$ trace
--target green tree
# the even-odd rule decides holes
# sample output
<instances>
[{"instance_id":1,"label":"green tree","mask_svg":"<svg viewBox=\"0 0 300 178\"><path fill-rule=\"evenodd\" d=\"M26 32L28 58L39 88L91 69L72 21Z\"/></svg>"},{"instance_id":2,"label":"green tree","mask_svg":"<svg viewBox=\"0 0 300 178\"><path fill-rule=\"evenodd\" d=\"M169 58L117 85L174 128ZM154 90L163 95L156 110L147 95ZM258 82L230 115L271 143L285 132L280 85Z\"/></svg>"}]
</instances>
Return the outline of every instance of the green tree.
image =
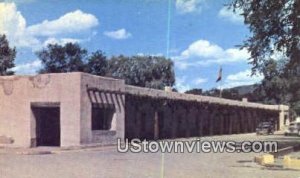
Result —
<instances>
[{"instance_id":1,"label":"green tree","mask_svg":"<svg viewBox=\"0 0 300 178\"><path fill-rule=\"evenodd\" d=\"M50 44L45 48L37 52L36 54L41 61L43 66L39 73L52 73L73 72L77 71L90 73L96 75L112 77L122 79L124 79L127 84L144 87L162 89L166 86L173 86L175 82L174 65L172 61L164 57L152 56L134 56L130 57L122 56L112 57L108 60L103 52L99 50L89 55L88 52L77 44L68 43L63 46L58 44Z\"/></svg>"},{"instance_id":2,"label":"green tree","mask_svg":"<svg viewBox=\"0 0 300 178\"><path fill-rule=\"evenodd\" d=\"M188 94L200 95L204 94L203 93L202 89L195 88L190 90L189 90L184 93Z\"/></svg>"},{"instance_id":3,"label":"green tree","mask_svg":"<svg viewBox=\"0 0 300 178\"><path fill-rule=\"evenodd\" d=\"M283 76L284 68L282 68L280 64L283 61L277 61L270 59L272 60L267 61L262 68L262 72L264 76L264 78L259 86L257 87L256 92L260 93L260 100L264 102L264 103L273 104L281 104L285 103L286 105L289 100L289 94L288 89L289 85L289 81Z\"/></svg>"},{"instance_id":4,"label":"green tree","mask_svg":"<svg viewBox=\"0 0 300 178\"><path fill-rule=\"evenodd\" d=\"M245 40L241 48L245 48L249 51L251 56L249 60L252 65L252 72L261 72L265 75L265 79L263 80L261 85L258 89L261 94L261 98L264 102L276 104L283 103L290 104L291 108L299 114L300 114L300 83L299 79L300 75L300 0L276 0L233 0L229 7L237 12L241 11L244 18L244 23L249 27L251 34L249 38ZM280 63L274 62L274 58L278 61L278 54L282 54L279 59Z\"/></svg>"},{"instance_id":5,"label":"green tree","mask_svg":"<svg viewBox=\"0 0 300 178\"><path fill-rule=\"evenodd\" d=\"M0 35L0 76L8 75L12 75L15 73L11 70L14 66L15 67L14 61L16 56L16 49L9 46L9 44L8 40L7 40L5 35Z\"/></svg>"},{"instance_id":6,"label":"green tree","mask_svg":"<svg viewBox=\"0 0 300 178\"><path fill-rule=\"evenodd\" d=\"M246 48L250 52L251 58L249 59L251 64L253 64L253 72L260 71L267 61L273 58L274 53L282 53L288 60L288 64L294 71L299 68L300 48L300 0L235 0L229 5L236 13L241 11L244 18L244 23L249 27L251 34L249 38L243 42L242 48Z\"/></svg>"},{"instance_id":7,"label":"green tree","mask_svg":"<svg viewBox=\"0 0 300 178\"><path fill-rule=\"evenodd\" d=\"M108 62L108 67L107 76L111 76L117 78L125 79L126 84L134 85L137 86L153 88L162 89L166 86L173 86L175 82L175 76L173 66L173 62L165 57L155 56L138 56L126 57L121 55L117 57L112 57Z\"/></svg>"},{"instance_id":8,"label":"green tree","mask_svg":"<svg viewBox=\"0 0 300 178\"><path fill-rule=\"evenodd\" d=\"M106 75L108 64L105 54L101 51L100 50L90 54L92 55L88 57L87 61L86 68L85 72L95 75L103 76Z\"/></svg>"},{"instance_id":9,"label":"green tree","mask_svg":"<svg viewBox=\"0 0 300 178\"><path fill-rule=\"evenodd\" d=\"M37 52L36 53L36 54L41 61L43 66L41 70L38 72L43 73L54 73L73 72L78 71L82 72L85 71L86 67L85 62L87 54L87 50L83 49L77 44L72 43L68 43L63 46L58 44L50 44L45 48Z\"/></svg>"},{"instance_id":10,"label":"green tree","mask_svg":"<svg viewBox=\"0 0 300 178\"><path fill-rule=\"evenodd\" d=\"M220 90L216 88L213 88L211 89L203 92L204 97L205 96L221 97L220 96Z\"/></svg>"},{"instance_id":11,"label":"green tree","mask_svg":"<svg viewBox=\"0 0 300 178\"><path fill-rule=\"evenodd\" d=\"M238 91L234 88L228 88L230 89L226 89L222 90L222 98L237 100L241 100L243 97L244 96L240 95ZM208 90L204 92L203 91L203 95L207 96L220 97L220 90L215 88Z\"/></svg>"}]
</instances>

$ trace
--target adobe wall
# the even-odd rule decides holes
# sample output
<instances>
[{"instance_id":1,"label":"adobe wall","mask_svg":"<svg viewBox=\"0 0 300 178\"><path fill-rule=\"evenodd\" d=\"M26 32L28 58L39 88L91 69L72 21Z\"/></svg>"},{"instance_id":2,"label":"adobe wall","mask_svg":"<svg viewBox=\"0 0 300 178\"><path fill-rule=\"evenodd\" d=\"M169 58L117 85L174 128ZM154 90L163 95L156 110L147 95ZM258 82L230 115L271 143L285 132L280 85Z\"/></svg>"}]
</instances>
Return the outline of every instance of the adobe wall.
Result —
<instances>
[{"instance_id":1,"label":"adobe wall","mask_svg":"<svg viewBox=\"0 0 300 178\"><path fill-rule=\"evenodd\" d=\"M124 138L124 112L125 99L124 94L118 94L112 93L113 91L124 92L125 85L123 80L117 80L76 72L74 73L47 74L32 76L18 76L0 77L0 146L17 147L34 147L36 144L36 119L32 111L31 107L49 107L53 106L60 107L60 146L65 147L96 143L109 144L115 142L117 138ZM99 130L92 131L91 126L91 113L93 104L99 105L100 107L104 107L108 104L113 105L115 112L112 123L112 127L109 131ZM109 93L98 92L98 90L109 90ZM92 88L97 90L88 90Z\"/></svg>"},{"instance_id":2,"label":"adobe wall","mask_svg":"<svg viewBox=\"0 0 300 178\"><path fill-rule=\"evenodd\" d=\"M288 117L288 106L280 105L267 105L216 98L216 97L199 96L137 87L126 85L123 80L119 80L91 75L83 73L76 72L74 73L46 74L33 76L16 76L0 77L0 146L19 147L31 147L36 145L36 119L32 111L31 107L39 107L60 106L60 143L61 147L75 146L98 143L106 144L115 143L116 138L142 138L153 139L187 137L209 135L242 133L253 132L258 122L271 118L273 118L278 130L284 126L284 118ZM92 106L98 106L103 108L112 106L114 111L110 130L92 130L91 125Z\"/></svg>"},{"instance_id":3,"label":"adobe wall","mask_svg":"<svg viewBox=\"0 0 300 178\"><path fill-rule=\"evenodd\" d=\"M101 77L83 73L81 76L81 107L80 111L81 138L81 144L100 143L107 144L116 143L116 138L124 138L124 132L125 109L125 97L124 95L125 85L123 80L118 80L110 78ZM91 130L91 117L92 105L96 105L103 108L108 107L107 105L110 105L114 107L115 113L112 122L112 128L109 130Z\"/></svg>"},{"instance_id":4,"label":"adobe wall","mask_svg":"<svg viewBox=\"0 0 300 178\"><path fill-rule=\"evenodd\" d=\"M284 128L284 118L288 113L288 107L283 105L268 105L224 99L213 97L178 93L137 87L127 85L125 88L127 93L126 95L125 130L125 137L130 139L134 138L149 139L179 138L184 137L189 137L213 135L226 134L233 134L255 132L256 127L259 122L264 121L273 120L277 130Z\"/></svg>"},{"instance_id":5,"label":"adobe wall","mask_svg":"<svg viewBox=\"0 0 300 178\"><path fill-rule=\"evenodd\" d=\"M35 146L36 142L36 123L31 108L32 105L38 106L59 105L60 107L61 146L79 145L80 141L80 116L80 85L81 73L71 73L67 74L48 74L33 76L16 76L0 77L0 136L5 143L5 139L10 140L9 143L4 146L19 147L26 147Z\"/></svg>"}]
</instances>

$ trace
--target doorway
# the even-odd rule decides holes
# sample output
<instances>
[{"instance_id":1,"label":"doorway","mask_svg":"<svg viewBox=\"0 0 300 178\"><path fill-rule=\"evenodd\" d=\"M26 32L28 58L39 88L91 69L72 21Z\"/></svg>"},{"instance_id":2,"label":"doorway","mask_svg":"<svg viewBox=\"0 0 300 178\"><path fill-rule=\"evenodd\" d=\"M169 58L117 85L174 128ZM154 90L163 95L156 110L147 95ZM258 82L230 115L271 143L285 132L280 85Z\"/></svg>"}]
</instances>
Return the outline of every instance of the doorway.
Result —
<instances>
[{"instance_id":1,"label":"doorway","mask_svg":"<svg viewBox=\"0 0 300 178\"><path fill-rule=\"evenodd\" d=\"M33 106L35 107L31 107L33 115L35 119L36 123L36 146L60 146L60 107L39 107Z\"/></svg>"}]
</instances>

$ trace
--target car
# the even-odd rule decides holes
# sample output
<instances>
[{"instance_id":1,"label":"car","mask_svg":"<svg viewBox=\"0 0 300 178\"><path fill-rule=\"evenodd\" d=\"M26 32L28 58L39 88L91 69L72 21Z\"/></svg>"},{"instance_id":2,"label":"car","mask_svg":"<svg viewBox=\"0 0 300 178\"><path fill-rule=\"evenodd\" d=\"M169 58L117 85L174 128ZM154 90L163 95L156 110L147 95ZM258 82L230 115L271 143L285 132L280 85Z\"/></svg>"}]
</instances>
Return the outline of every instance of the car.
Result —
<instances>
[{"instance_id":1,"label":"car","mask_svg":"<svg viewBox=\"0 0 300 178\"><path fill-rule=\"evenodd\" d=\"M259 123L256 129L256 134L258 135L273 134L274 134L274 124L271 122L262 122L260 123Z\"/></svg>"},{"instance_id":2,"label":"car","mask_svg":"<svg viewBox=\"0 0 300 178\"><path fill-rule=\"evenodd\" d=\"M286 130L285 129L284 135L288 136L289 135L296 135L300 136L300 122L291 122Z\"/></svg>"}]
</instances>

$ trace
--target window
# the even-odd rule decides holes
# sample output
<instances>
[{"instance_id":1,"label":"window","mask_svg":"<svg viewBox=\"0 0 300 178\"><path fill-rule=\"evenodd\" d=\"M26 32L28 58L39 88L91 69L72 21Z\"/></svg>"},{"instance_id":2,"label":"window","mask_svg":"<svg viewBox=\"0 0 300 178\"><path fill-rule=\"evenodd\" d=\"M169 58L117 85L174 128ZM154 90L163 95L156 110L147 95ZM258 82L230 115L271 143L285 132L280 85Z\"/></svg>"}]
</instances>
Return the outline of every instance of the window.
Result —
<instances>
[{"instance_id":1,"label":"window","mask_svg":"<svg viewBox=\"0 0 300 178\"><path fill-rule=\"evenodd\" d=\"M93 106L92 109L92 130L110 130L113 118L115 111L116 110L112 107L105 107Z\"/></svg>"}]
</instances>

